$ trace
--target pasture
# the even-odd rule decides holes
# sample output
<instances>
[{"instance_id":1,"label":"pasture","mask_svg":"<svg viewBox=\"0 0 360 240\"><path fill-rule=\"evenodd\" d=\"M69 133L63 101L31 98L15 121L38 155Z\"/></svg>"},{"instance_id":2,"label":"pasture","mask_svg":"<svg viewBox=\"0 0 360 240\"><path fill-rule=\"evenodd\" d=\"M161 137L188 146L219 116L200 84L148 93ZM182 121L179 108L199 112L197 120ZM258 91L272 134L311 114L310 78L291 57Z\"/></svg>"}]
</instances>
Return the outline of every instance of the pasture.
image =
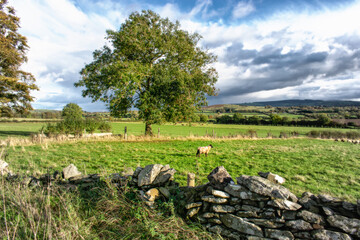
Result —
<instances>
[{"instance_id":1,"label":"pasture","mask_svg":"<svg viewBox=\"0 0 360 240\"><path fill-rule=\"evenodd\" d=\"M121 171L126 167L143 166L156 163L168 164L177 170L176 179L182 185L186 185L186 176L189 171L197 174L197 184L206 183L208 174L217 166L223 165L234 179L241 174L256 175L260 171L270 171L286 178L285 186L299 196L303 191L309 191L316 194L327 193L353 202L360 197L360 147L351 143L303 138L285 139L242 139L238 140L205 138L201 140L160 140L126 141L118 139L111 140L81 140L71 143L67 142L44 145L20 146L8 147L6 160L14 170L22 172L45 173L49 170L59 170L71 163L75 164L84 174L101 173L105 175ZM199 158L195 157L197 147L210 144L214 146L207 158L203 155Z\"/></svg>"},{"instance_id":2,"label":"pasture","mask_svg":"<svg viewBox=\"0 0 360 240\"><path fill-rule=\"evenodd\" d=\"M354 131L360 132L360 129L323 128L305 127L281 126L242 125L216 124L204 124L194 123L190 125L186 123L182 123L176 124L153 125L153 131L156 136L160 128L160 136L177 137L200 137L208 135L212 136L213 132L217 137L223 137L241 135L246 135L250 132L256 131L258 137L262 138L266 137L270 134L275 137L279 137L280 133L283 132L290 136L295 132L299 134L299 136L304 136L309 132L313 130L322 131L339 131L343 132ZM9 137L16 137L25 138L30 136L35 133L39 133L42 127L46 125L45 123L19 122L8 123L0 122L0 139L5 139ZM112 122L113 134L123 134L126 126L127 128L128 135L140 136L144 134L145 124L141 122Z\"/></svg>"}]
</instances>

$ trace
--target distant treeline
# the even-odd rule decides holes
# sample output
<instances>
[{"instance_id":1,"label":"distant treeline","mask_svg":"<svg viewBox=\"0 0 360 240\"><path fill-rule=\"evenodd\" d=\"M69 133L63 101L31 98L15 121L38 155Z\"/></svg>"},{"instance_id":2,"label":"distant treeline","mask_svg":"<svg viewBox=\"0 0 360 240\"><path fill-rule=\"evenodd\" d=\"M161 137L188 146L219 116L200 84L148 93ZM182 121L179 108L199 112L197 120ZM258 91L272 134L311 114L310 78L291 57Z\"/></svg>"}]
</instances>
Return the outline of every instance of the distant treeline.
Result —
<instances>
[{"instance_id":1,"label":"distant treeline","mask_svg":"<svg viewBox=\"0 0 360 240\"><path fill-rule=\"evenodd\" d=\"M325 114L319 114L316 119L291 119L287 117L282 117L276 114L271 114L266 117L256 116L258 115L250 116L245 116L236 112L233 116L229 115L221 115L216 118L216 123L221 124L234 124L257 125L272 125L295 126L300 126L323 127L346 128L351 128L358 127L352 122L344 123L344 124L337 122L333 121Z\"/></svg>"}]
</instances>

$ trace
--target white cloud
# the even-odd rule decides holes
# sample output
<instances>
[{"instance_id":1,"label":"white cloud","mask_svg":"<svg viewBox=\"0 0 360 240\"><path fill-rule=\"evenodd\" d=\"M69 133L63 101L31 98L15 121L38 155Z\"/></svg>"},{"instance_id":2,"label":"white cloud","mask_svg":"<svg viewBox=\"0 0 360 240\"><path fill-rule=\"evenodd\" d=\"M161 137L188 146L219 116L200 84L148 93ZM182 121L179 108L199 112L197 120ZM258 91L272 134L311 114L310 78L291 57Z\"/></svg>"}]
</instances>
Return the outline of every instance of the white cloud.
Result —
<instances>
[{"instance_id":1,"label":"white cloud","mask_svg":"<svg viewBox=\"0 0 360 240\"><path fill-rule=\"evenodd\" d=\"M240 1L235 7L232 13L233 18L237 19L242 18L248 15L256 10L254 6L251 1L249 2L244 2Z\"/></svg>"},{"instance_id":2,"label":"white cloud","mask_svg":"<svg viewBox=\"0 0 360 240\"><path fill-rule=\"evenodd\" d=\"M216 13L211 9L212 1L206 1L197 1L190 12L182 12L176 3L168 3L162 6L148 4L144 6L156 11L163 17L167 17L172 21L179 20L182 28L192 33L197 32L203 36L200 44L218 56L218 61L215 65L219 73L219 80L216 87L220 89L220 96L215 101L230 102L249 101L249 99L314 98L326 98L345 96L346 86L360 82L359 66L360 60L358 56L360 49L360 1L356 2L350 7L313 13L307 12L298 13L294 11L280 12L264 19L228 25L220 18L214 22L200 21L198 15L202 19L219 14L223 9ZM84 65L92 60L92 51L104 46L105 29L117 29L131 12L145 7L137 2L126 4L109 0L91 2L84 0L79 0L82 4L76 4L71 0L19 0L11 2L21 20L21 33L27 37L30 48L28 55L29 61L23 68L35 75L41 91L33 93L37 97L36 108L55 106L61 109L60 103L50 102L65 95L61 101L78 101L84 104L90 101L81 97L80 89L75 89L72 84L80 78L78 73ZM231 12L233 19L243 18L257 10L251 1L240 1ZM352 77L344 77L350 72L354 73ZM355 90L360 88L357 84Z\"/></svg>"}]
</instances>

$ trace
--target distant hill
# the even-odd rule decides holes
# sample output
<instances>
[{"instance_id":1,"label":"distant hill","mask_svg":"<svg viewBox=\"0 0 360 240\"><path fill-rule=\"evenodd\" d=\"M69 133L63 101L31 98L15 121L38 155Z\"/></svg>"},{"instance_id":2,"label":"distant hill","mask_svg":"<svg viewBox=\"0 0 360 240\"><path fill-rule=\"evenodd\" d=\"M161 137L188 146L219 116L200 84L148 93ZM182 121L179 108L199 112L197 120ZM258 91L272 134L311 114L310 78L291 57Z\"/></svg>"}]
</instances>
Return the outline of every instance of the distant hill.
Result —
<instances>
[{"instance_id":1,"label":"distant hill","mask_svg":"<svg viewBox=\"0 0 360 240\"><path fill-rule=\"evenodd\" d=\"M235 105L250 106L260 106L265 107L263 106L282 107L286 107L305 106L314 106L333 107L337 107L356 106L360 106L360 102L354 101L339 101L335 100L331 101L315 100L283 100L279 101L275 101L259 102L245 103L237 104Z\"/></svg>"}]
</instances>

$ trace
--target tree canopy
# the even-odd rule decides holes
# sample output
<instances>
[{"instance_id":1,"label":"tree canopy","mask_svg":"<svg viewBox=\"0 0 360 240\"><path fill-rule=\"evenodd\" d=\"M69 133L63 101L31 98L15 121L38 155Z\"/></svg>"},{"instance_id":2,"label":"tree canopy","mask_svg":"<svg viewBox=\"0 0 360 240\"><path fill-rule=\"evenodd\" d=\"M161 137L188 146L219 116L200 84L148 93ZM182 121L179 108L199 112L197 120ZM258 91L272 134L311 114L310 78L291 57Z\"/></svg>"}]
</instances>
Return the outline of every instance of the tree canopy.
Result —
<instances>
[{"instance_id":1,"label":"tree canopy","mask_svg":"<svg viewBox=\"0 0 360 240\"><path fill-rule=\"evenodd\" d=\"M23 114L32 109L30 102L33 101L33 97L30 95L30 91L38 89L34 82L35 82L35 78L29 73L21 70L20 68L23 63L27 61L26 52L29 48L27 44L27 39L17 32L20 26L20 19L15 14L14 8L7 6L7 0L0 0L0 115L10 116L15 112Z\"/></svg>"},{"instance_id":2,"label":"tree canopy","mask_svg":"<svg viewBox=\"0 0 360 240\"><path fill-rule=\"evenodd\" d=\"M65 120L71 120L69 121L77 120L81 120L82 118L83 111L81 107L74 103L70 103L65 106L64 107L62 111L62 116L63 116Z\"/></svg>"},{"instance_id":3,"label":"tree canopy","mask_svg":"<svg viewBox=\"0 0 360 240\"><path fill-rule=\"evenodd\" d=\"M137 108L139 112L139 118L144 120L146 124L145 134L152 135L151 124L172 121L188 120L200 106L206 105L206 95L216 95L216 90L214 86L217 80L217 71L210 65L216 61L216 57L196 45L202 37L198 34L192 34L180 29L179 22L173 23L166 18L162 18L151 10L132 13L118 31L107 30L107 39L111 43L93 53L94 60L81 70L81 79L74 86L84 86L83 96L89 96L95 101L99 100L105 102L113 116L121 116L133 108Z\"/></svg>"}]
</instances>

